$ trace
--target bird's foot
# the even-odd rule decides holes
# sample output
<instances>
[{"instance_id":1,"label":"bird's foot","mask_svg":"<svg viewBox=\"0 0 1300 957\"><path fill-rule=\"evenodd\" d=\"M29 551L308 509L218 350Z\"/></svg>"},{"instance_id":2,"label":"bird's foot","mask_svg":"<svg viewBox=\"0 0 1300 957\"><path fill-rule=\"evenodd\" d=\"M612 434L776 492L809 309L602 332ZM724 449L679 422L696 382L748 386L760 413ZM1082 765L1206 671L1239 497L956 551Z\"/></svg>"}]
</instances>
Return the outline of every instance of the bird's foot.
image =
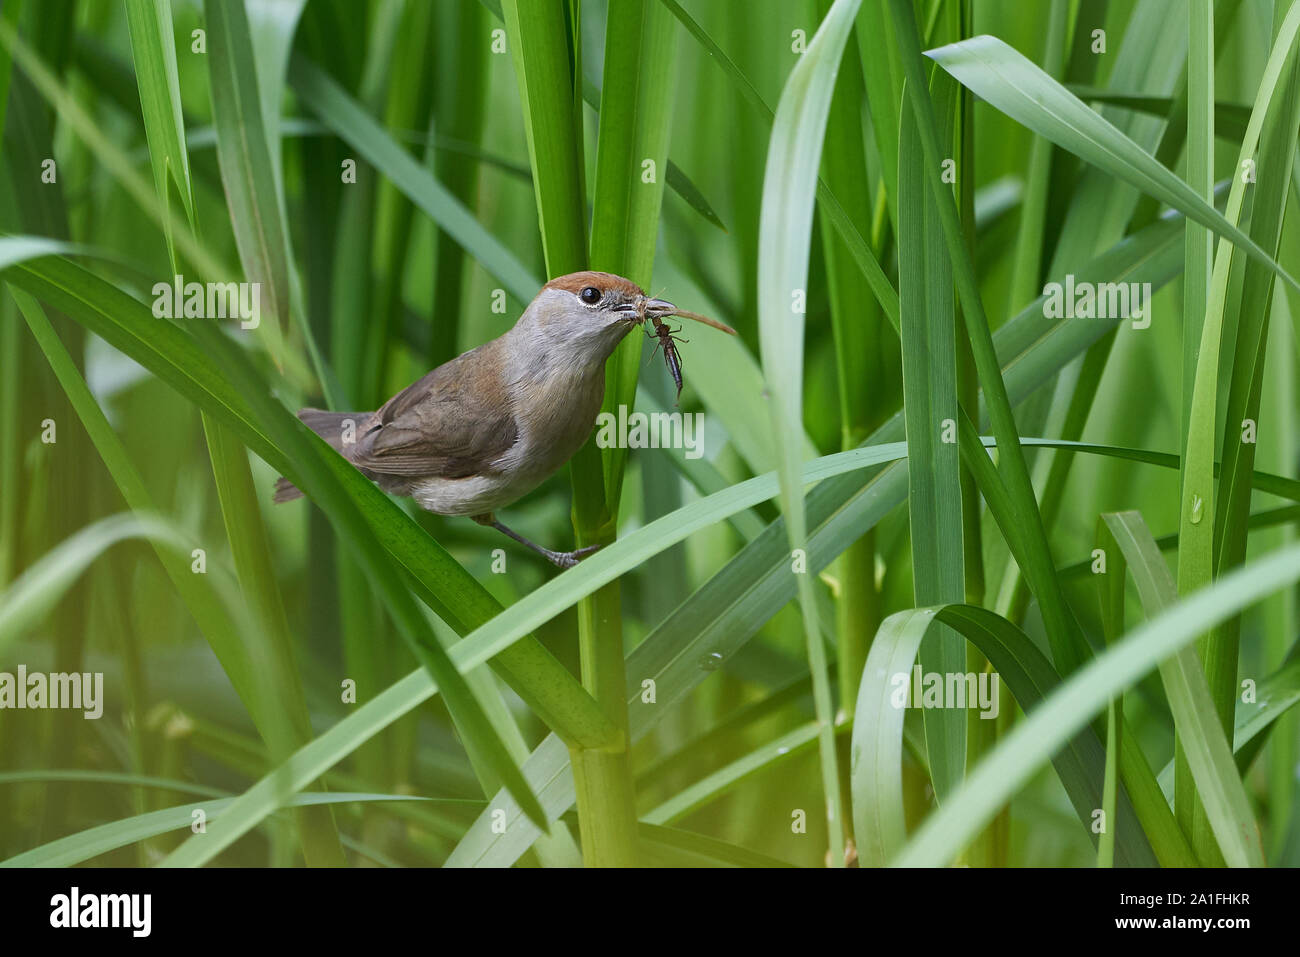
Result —
<instances>
[{"instance_id":1,"label":"bird's foot","mask_svg":"<svg viewBox=\"0 0 1300 957\"><path fill-rule=\"evenodd\" d=\"M575 566L584 558L600 549L602 545L596 544L567 552L556 552L547 550L543 553L552 563L561 568L567 569Z\"/></svg>"}]
</instances>

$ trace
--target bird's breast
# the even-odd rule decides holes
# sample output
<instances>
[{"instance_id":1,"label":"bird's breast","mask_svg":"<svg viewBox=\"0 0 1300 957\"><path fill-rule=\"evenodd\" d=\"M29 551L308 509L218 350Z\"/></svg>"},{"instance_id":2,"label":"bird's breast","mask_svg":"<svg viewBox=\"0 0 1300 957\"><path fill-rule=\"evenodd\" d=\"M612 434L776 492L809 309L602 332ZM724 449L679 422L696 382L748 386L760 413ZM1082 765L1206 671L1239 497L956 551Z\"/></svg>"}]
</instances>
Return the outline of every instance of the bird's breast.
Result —
<instances>
[{"instance_id":1,"label":"bird's breast","mask_svg":"<svg viewBox=\"0 0 1300 957\"><path fill-rule=\"evenodd\" d=\"M592 430L603 399L604 385L603 367L597 367L595 375L550 374L522 383L515 404L520 439L505 457L514 468L546 477L565 463L586 441Z\"/></svg>"}]
</instances>

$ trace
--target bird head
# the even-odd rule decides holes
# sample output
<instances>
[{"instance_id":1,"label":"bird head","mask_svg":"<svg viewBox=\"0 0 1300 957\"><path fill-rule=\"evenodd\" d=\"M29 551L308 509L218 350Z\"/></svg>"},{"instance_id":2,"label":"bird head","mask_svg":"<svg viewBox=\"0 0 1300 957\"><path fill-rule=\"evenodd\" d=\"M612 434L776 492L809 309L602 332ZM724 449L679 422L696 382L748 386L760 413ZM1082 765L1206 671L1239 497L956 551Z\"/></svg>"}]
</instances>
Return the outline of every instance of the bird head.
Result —
<instances>
[{"instance_id":1,"label":"bird head","mask_svg":"<svg viewBox=\"0 0 1300 957\"><path fill-rule=\"evenodd\" d=\"M650 317L671 315L676 311L672 303L648 297L638 285L619 275L595 271L583 271L558 277L547 283L529 306L516 327L528 340L531 351L540 356L574 365L603 364L631 329Z\"/></svg>"}]
</instances>

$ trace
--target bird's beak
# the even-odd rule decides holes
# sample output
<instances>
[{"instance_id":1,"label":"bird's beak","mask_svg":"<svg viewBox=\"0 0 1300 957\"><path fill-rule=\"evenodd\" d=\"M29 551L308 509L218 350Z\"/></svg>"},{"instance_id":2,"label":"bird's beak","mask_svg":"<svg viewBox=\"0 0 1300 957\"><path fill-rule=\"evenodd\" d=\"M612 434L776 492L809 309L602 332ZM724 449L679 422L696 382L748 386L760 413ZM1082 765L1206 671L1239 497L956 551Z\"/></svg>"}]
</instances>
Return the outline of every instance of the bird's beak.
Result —
<instances>
[{"instance_id":1,"label":"bird's beak","mask_svg":"<svg viewBox=\"0 0 1300 957\"><path fill-rule=\"evenodd\" d=\"M658 299L646 299L643 306L646 317L657 317L661 318L673 315L677 312L675 305L664 300Z\"/></svg>"}]
</instances>

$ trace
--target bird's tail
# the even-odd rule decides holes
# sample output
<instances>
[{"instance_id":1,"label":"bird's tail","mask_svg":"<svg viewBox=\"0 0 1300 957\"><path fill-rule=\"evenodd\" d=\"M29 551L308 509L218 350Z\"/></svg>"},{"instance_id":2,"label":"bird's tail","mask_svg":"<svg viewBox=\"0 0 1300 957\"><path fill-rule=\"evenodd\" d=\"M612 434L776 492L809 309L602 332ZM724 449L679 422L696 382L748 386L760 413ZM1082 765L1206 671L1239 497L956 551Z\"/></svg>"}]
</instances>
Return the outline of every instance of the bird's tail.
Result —
<instances>
[{"instance_id":1,"label":"bird's tail","mask_svg":"<svg viewBox=\"0 0 1300 957\"><path fill-rule=\"evenodd\" d=\"M300 420L334 448L342 453L346 444L350 444L356 440L356 430L372 413L334 412L309 408L304 408L297 413ZM281 476L277 481L274 494L274 502L278 503L292 500L302 496L302 492L285 478Z\"/></svg>"}]
</instances>

